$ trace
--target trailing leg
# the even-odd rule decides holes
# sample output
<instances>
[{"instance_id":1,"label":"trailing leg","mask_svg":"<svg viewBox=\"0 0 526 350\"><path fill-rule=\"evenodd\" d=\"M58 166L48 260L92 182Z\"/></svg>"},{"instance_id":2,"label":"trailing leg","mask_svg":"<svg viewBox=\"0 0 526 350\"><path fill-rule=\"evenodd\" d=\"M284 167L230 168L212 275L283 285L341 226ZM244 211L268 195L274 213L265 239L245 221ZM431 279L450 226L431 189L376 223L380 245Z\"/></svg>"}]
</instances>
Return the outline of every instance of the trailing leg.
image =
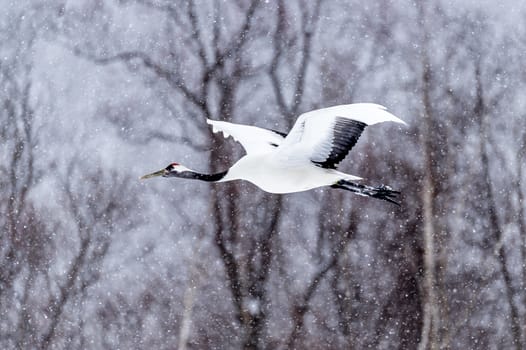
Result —
<instances>
[{"instance_id":1,"label":"trailing leg","mask_svg":"<svg viewBox=\"0 0 526 350\"><path fill-rule=\"evenodd\" d=\"M355 183L345 180L340 180L330 187L335 188L344 189L350 191L362 196L366 196L379 199L384 200L397 205L401 205L394 200L401 193L398 191L394 191L391 187L383 185L376 187L369 186Z\"/></svg>"}]
</instances>

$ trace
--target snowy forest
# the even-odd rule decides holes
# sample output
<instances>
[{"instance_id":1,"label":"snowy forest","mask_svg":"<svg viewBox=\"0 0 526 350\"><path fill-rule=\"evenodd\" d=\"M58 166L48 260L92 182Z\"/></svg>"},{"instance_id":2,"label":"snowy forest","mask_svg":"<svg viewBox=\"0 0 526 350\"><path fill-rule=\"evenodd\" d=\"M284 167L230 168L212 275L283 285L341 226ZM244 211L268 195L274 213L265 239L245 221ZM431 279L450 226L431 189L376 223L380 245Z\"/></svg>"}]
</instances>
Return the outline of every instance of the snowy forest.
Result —
<instances>
[{"instance_id":1,"label":"snowy forest","mask_svg":"<svg viewBox=\"0 0 526 350\"><path fill-rule=\"evenodd\" d=\"M526 4L519 1L390 0L0 0L0 349L526 349ZM399 190L401 206L328 188L286 195L268 194L248 182L208 183L178 179L139 180L140 176L175 162L205 172L223 171L243 155L242 146L211 131L205 118L254 125L287 133L299 114L321 107L367 101L384 105L409 126L387 123L366 129L355 148L340 165L341 170Z\"/></svg>"}]
</instances>

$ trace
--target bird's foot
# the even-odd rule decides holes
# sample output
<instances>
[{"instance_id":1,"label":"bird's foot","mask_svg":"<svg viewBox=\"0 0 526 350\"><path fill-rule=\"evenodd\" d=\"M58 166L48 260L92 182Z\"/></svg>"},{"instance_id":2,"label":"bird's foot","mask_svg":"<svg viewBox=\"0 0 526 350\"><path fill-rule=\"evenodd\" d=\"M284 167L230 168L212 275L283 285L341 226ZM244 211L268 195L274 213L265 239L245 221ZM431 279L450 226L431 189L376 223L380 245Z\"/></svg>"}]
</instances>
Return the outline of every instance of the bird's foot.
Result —
<instances>
[{"instance_id":1,"label":"bird's foot","mask_svg":"<svg viewBox=\"0 0 526 350\"><path fill-rule=\"evenodd\" d=\"M355 193L362 196L366 196L376 198L390 202L399 206L400 204L397 202L395 200L401 192L393 190L390 186L383 185L375 187L354 183L343 179L331 186L334 188L338 188L347 190Z\"/></svg>"},{"instance_id":2,"label":"bird's foot","mask_svg":"<svg viewBox=\"0 0 526 350\"><path fill-rule=\"evenodd\" d=\"M400 205L397 201L393 200L396 199L400 193L399 191L395 191L389 186L383 185L379 185L381 186L368 188L363 192L367 195L371 197L381 199L397 205L400 206Z\"/></svg>"}]
</instances>

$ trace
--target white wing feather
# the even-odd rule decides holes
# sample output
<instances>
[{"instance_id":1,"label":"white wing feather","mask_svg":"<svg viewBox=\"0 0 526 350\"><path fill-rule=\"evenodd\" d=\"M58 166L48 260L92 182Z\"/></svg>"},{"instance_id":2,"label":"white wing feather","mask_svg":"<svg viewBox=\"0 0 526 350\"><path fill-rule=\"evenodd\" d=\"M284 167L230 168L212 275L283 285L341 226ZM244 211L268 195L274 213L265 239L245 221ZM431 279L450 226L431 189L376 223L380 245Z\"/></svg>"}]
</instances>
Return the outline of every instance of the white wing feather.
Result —
<instances>
[{"instance_id":1,"label":"white wing feather","mask_svg":"<svg viewBox=\"0 0 526 350\"><path fill-rule=\"evenodd\" d=\"M310 111L299 116L293 127L279 148L282 157L290 162L295 161L306 161L326 157L331 148L333 140L333 129L338 118L343 118L360 122L369 125L390 121L403 124L407 124L392 114L388 112L386 108L380 105L369 103L355 103L357 104L340 105L327 108Z\"/></svg>"},{"instance_id":2,"label":"white wing feather","mask_svg":"<svg viewBox=\"0 0 526 350\"><path fill-rule=\"evenodd\" d=\"M222 132L225 138L232 136L234 140L240 143L248 154L265 153L273 150L283 142L284 137L273 131L253 126L232 123L207 119L207 123L211 125L213 133Z\"/></svg>"}]
</instances>

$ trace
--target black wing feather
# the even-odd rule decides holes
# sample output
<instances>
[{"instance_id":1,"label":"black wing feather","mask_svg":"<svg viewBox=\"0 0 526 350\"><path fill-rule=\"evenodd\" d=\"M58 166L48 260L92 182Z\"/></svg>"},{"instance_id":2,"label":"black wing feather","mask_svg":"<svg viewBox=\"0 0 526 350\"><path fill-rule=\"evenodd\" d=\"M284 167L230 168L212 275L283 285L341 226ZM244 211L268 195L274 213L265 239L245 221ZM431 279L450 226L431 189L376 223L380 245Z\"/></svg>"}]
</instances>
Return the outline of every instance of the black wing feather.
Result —
<instances>
[{"instance_id":1,"label":"black wing feather","mask_svg":"<svg viewBox=\"0 0 526 350\"><path fill-rule=\"evenodd\" d=\"M341 117L337 117L333 128L332 145L330 152L324 161L311 161L316 165L324 168L333 169L344 159L357 142L367 124L362 122Z\"/></svg>"},{"instance_id":2,"label":"black wing feather","mask_svg":"<svg viewBox=\"0 0 526 350\"><path fill-rule=\"evenodd\" d=\"M287 133L278 131L273 129L268 129L268 130L273 132L283 137L284 138L288 135Z\"/></svg>"},{"instance_id":3,"label":"black wing feather","mask_svg":"<svg viewBox=\"0 0 526 350\"><path fill-rule=\"evenodd\" d=\"M287 136L287 133L282 132L272 129L266 129L270 131L271 131L280 136L284 138ZM280 145L275 143L270 143L270 145L274 147L278 147Z\"/></svg>"}]
</instances>

